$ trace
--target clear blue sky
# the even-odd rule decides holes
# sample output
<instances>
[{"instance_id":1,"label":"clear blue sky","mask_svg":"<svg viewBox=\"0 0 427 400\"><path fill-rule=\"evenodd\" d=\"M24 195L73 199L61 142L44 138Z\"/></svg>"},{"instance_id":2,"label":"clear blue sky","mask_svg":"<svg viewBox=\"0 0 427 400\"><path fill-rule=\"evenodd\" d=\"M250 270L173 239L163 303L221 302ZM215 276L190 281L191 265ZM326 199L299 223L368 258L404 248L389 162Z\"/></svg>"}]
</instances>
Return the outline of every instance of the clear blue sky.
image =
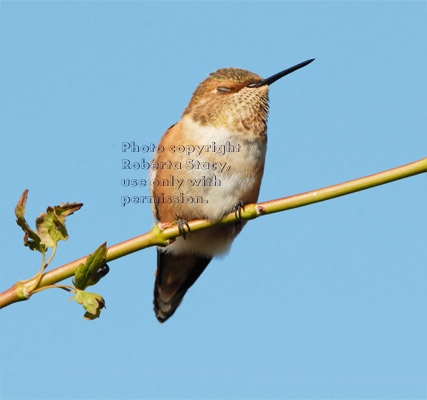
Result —
<instances>
[{"instance_id":1,"label":"clear blue sky","mask_svg":"<svg viewBox=\"0 0 427 400\"><path fill-rule=\"evenodd\" d=\"M248 69L264 77L312 57L317 61L271 86L270 95L269 141L260 201L279 198L392 168L427 156L427 2L284 2L0 1L0 21L1 241L0 291L36 273L41 259L22 245L23 234L15 223L13 210L23 189L29 188L28 219L32 222L48 206L76 200L85 206L68 220L69 241L60 243L53 267L86 255L106 240L110 246L148 231L154 223L149 206L120 207L121 195L148 192L122 188L119 180L130 175L121 171L121 142L157 143L164 131L179 119L197 84L215 69L231 66ZM187 295L177 313L164 325L157 323L151 306L156 262L155 249L149 249L110 263L111 272L94 290L104 296L108 305L98 321L85 321L81 306L67 301L69 294L59 290L47 291L0 311L0 399L244 399L368 399L425 398L427 383L426 349L427 207L426 176L419 176L360 193L249 222L226 257L214 261ZM147 178L145 171L135 171L131 177Z\"/></svg>"}]
</instances>

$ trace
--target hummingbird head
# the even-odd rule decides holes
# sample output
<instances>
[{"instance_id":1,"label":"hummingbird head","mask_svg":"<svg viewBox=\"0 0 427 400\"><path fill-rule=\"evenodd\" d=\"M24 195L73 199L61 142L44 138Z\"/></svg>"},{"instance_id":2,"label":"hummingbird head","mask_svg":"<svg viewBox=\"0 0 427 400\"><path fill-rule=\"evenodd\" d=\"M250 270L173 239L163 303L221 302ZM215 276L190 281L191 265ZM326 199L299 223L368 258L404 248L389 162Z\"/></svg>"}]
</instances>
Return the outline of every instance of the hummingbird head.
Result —
<instances>
[{"instance_id":1,"label":"hummingbird head","mask_svg":"<svg viewBox=\"0 0 427 400\"><path fill-rule=\"evenodd\" d=\"M246 131L252 131L256 130L260 133L265 133L268 113L268 85L256 88L249 88L248 85L262 82L262 78L251 72L243 69L231 68L224 68L211 73L208 78L201 82L194 92L190 102L183 114L188 115L196 122L202 125L211 125L215 127L224 127L242 133Z\"/></svg>"},{"instance_id":2,"label":"hummingbird head","mask_svg":"<svg viewBox=\"0 0 427 400\"><path fill-rule=\"evenodd\" d=\"M280 72L264 80L257 75L247 70L234 68L223 68L212 73L196 89L183 115L191 117L194 121L204 126L209 125L216 127L224 127L242 133L260 135L266 135L266 125L268 114L268 97L269 85L284 76L310 63L312 59Z\"/></svg>"}]
</instances>

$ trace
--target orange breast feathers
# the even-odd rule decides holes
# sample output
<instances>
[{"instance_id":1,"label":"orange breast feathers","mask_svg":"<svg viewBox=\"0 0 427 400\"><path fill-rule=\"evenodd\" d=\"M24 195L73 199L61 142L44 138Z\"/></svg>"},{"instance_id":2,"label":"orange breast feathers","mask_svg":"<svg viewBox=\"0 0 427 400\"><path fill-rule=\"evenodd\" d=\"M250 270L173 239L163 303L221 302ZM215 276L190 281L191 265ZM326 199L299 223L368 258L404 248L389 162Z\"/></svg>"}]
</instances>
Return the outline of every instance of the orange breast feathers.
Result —
<instances>
[{"instance_id":1,"label":"orange breast feathers","mask_svg":"<svg viewBox=\"0 0 427 400\"><path fill-rule=\"evenodd\" d=\"M162 151L157 153L152 161L149 177L152 197L156 200L153 210L157 219L162 222L172 222L178 219L190 220L198 218L204 218L215 220L232 211L239 202L246 204L257 202L264 166L266 146L266 138L247 138L225 129L220 130L196 124L185 118L167 130L159 144Z\"/></svg>"}]
</instances>

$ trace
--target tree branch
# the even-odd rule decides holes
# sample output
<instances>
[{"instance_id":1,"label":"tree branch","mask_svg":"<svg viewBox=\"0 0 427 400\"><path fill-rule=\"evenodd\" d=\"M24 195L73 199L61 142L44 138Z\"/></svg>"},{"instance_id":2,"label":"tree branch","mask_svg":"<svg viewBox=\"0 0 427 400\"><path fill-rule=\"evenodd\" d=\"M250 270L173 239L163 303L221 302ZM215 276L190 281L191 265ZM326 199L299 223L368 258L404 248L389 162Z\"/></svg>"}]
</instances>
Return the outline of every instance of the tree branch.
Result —
<instances>
[{"instance_id":1,"label":"tree branch","mask_svg":"<svg viewBox=\"0 0 427 400\"><path fill-rule=\"evenodd\" d=\"M316 190L292 196L257 204L245 205L240 217L243 220L255 219L260 216L296 208L342 196L423 173L427 172L427 157L418 161L372 175ZM155 225L152 230L140 236L112 246L107 249L106 260L108 262L151 246L165 246L181 234L177 225ZM4 292L0 294L0 309L13 303L26 300L30 297L27 293L35 286L37 277L24 281L20 281ZM44 274L37 288L51 285L73 276L78 266L86 260L88 255ZM233 211L220 220L215 222L204 220L189 221L189 225L192 232L218 225L231 223L239 218Z\"/></svg>"}]
</instances>

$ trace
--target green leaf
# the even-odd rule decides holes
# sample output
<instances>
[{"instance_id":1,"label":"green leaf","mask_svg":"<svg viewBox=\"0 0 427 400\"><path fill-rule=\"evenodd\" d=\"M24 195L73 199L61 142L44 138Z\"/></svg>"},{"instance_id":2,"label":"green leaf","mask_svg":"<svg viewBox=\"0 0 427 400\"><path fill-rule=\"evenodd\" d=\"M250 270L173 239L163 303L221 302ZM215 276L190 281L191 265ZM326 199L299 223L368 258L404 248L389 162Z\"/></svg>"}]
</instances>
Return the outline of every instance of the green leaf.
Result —
<instances>
[{"instance_id":1,"label":"green leaf","mask_svg":"<svg viewBox=\"0 0 427 400\"><path fill-rule=\"evenodd\" d=\"M46 252L47 248L43 243L39 235L34 231L30 228L24 217L25 213L25 207L27 199L28 193L28 188L23 193L15 209L15 214L17 218L17 223L22 229L25 233L24 240L24 245L29 247L32 250L36 250L42 253L42 254Z\"/></svg>"},{"instance_id":2,"label":"green leaf","mask_svg":"<svg viewBox=\"0 0 427 400\"><path fill-rule=\"evenodd\" d=\"M106 241L93 253L89 255L85 263L80 264L77 268L75 274L75 278L73 282L76 288L82 290L86 289L88 286L96 284L100 279L108 273L109 269L106 263Z\"/></svg>"},{"instance_id":3,"label":"green leaf","mask_svg":"<svg viewBox=\"0 0 427 400\"><path fill-rule=\"evenodd\" d=\"M94 319L99 318L102 308L105 308L105 302L102 296L92 293L83 291L77 289L76 293L70 300L76 299L77 303L82 304L86 311L83 318L90 320Z\"/></svg>"},{"instance_id":4,"label":"green leaf","mask_svg":"<svg viewBox=\"0 0 427 400\"><path fill-rule=\"evenodd\" d=\"M80 203L62 203L60 206L48 207L46 213L42 213L36 220L36 225L39 237L41 238L42 243L49 247L54 247L59 240L68 240L68 234L65 225L65 218L81 208L84 204Z\"/></svg>"}]
</instances>

